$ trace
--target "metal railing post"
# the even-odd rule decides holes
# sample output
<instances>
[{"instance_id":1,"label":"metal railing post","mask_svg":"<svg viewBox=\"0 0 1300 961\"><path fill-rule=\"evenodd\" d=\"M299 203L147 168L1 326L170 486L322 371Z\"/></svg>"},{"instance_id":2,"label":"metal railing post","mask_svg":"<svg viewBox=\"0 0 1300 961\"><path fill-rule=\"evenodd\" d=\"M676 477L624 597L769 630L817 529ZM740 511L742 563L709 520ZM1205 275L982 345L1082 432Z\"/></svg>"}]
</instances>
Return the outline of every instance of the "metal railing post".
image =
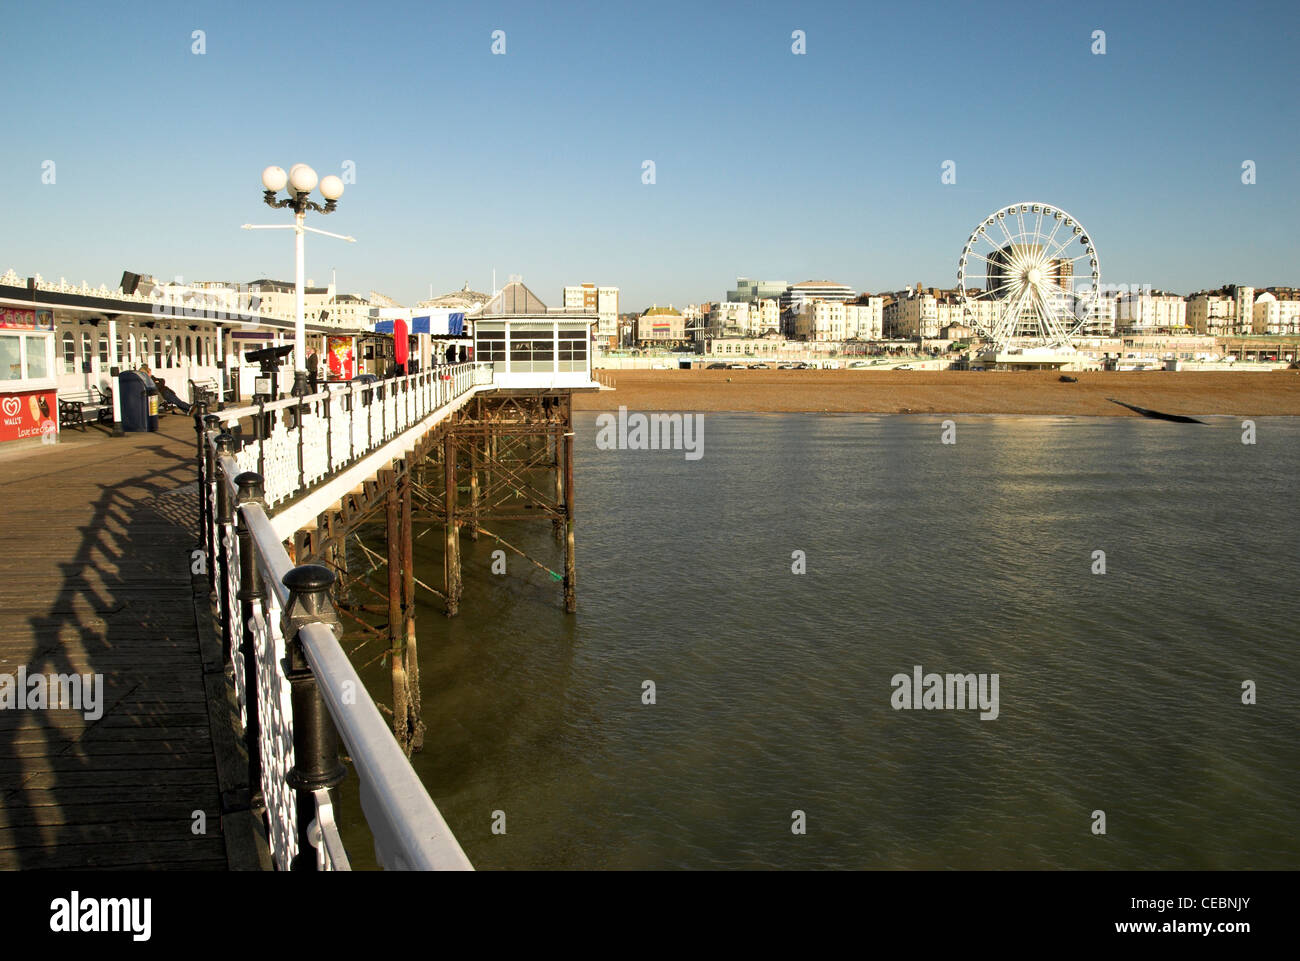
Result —
<instances>
[{"instance_id":1,"label":"metal railing post","mask_svg":"<svg viewBox=\"0 0 1300 961\"><path fill-rule=\"evenodd\" d=\"M200 492L205 518L205 533L202 542L206 550L210 590L215 590L216 584L214 560L216 547L213 526L214 504L213 506L215 469L214 451L211 444L207 443L207 434L220 430L220 420L215 414L205 414L203 418L204 429L200 436L204 444L204 460L205 464L204 483Z\"/></svg>"},{"instance_id":2,"label":"metal railing post","mask_svg":"<svg viewBox=\"0 0 1300 961\"><path fill-rule=\"evenodd\" d=\"M258 659L257 638L254 626L255 606L265 601L266 593L257 564L256 550L248 523L242 517L242 507L252 503L265 507L263 478L258 474L246 471L235 478L238 491L236 501L241 510L238 534L240 558L240 586L237 597L240 602L241 632L241 650L244 665L245 723L245 743L248 759L250 807L259 814L265 811L266 803L262 788L262 766L260 754L260 729L258 687Z\"/></svg>"},{"instance_id":3,"label":"metal railing post","mask_svg":"<svg viewBox=\"0 0 1300 961\"><path fill-rule=\"evenodd\" d=\"M265 444L270 432L270 425L265 410L265 400L261 398L258 402L258 411L256 424L255 435L258 440L258 475L265 477Z\"/></svg>"},{"instance_id":4,"label":"metal railing post","mask_svg":"<svg viewBox=\"0 0 1300 961\"><path fill-rule=\"evenodd\" d=\"M231 497L222 461L225 456L234 455L234 437L227 433L222 433L215 439L216 449L216 546L220 559L218 572L216 563L212 564L216 580L222 638L223 663L227 671L231 670L234 632L233 628L229 580L230 576L230 551L234 549L233 540L233 513Z\"/></svg>"},{"instance_id":5,"label":"metal railing post","mask_svg":"<svg viewBox=\"0 0 1300 961\"><path fill-rule=\"evenodd\" d=\"M295 419L298 437L297 452L299 479L298 490L302 492L306 488L305 475L304 442L304 427L303 423L307 409L304 398L300 397L296 409Z\"/></svg>"},{"instance_id":6,"label":"metal railing post","mask_svg":"<svg viewBox=\"0 0 1300 961\"><path fill-rule=\"evenodd\" d=\"M332 422L332 407L333 395L331 394L322 402L324 409L324 413L326 424L327 470L329 474L333 474L334 468L332 449L332 439L333 435Z\"/></svg>"},{"instance_id":7,"label":"metal railing post","mask_svg":"<svg viewBox=\"0 0 1300 961\"><path fill-rule=\"evenodd\" d=\"M300 630L309 624L325 625L339 638L342 633L341 624L330 599L330 591L335 580L335 573L322 565L300 565L284 575L282 582L291 593L282 618L282 629L288 645L283 671L291 687L295 765L286 778L296 793L298 848L291 870L317 870L317 857L313 840L313 822L317 820L316 791L327 789L335 806L338 802L334 790L346 774L338 755L339 738L334 723L303 650ZM323 844L318 830L314 833L318 843Z\"/></svg>"},{"instance_id":8,"label":"metal railing post","mask_svg":"<svg viewBox=\"0 0 1300 961\"><path fill-rule=\"evenodd\" d=\"M207 517L206 484L209 479L209 461L204 433L203 419L206 412L205 406L200 403L193 406L192 412L196 437L197 468L199 500L199 545L207 544L206 530L210 519Z\"/></svg>"}]
</instances>

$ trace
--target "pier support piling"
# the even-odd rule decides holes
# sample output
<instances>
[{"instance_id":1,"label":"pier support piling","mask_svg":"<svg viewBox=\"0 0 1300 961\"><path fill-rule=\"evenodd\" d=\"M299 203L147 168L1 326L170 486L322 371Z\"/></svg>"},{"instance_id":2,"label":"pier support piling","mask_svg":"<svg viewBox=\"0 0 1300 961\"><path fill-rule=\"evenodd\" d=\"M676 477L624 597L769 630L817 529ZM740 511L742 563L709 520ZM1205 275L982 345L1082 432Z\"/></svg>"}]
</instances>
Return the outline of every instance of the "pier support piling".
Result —
<instances>
[{"instance_id":1,"label":"pier support piling","mask_svg":"<svg viewBox=\"0 0 1300 961\"><path fill-rule=\"evenodd\" d=\"M444 567L447 616L458 615L462 586L457 513L456 442L453 432L449 430L444 437L445 519L445 544Z\"/></svg>"},{"instance_id":2,"label":"pier support piling","mask_svg":"<svg viewBox=\"0 0 1300 961\"><path fill-rule=\"evenodd\" d=\"M570 613L576 613L576 574L574 512L573 457L574 433L570 430L564 434L564 508L566 528L564 580L564 596L566 611Z\"/></svg>"},{"instance_id":3,"label":"pier support piling","mask_svg":"<svg viewBox=\"0 0 1300 961\"><path fill-rule=\"evenodd\" d=\"M402 569L403 555L401 529L399 518L400 500L396 485L391 478L385 478L387 490L386 498L387 584L388 653L393 701L393 721L395 737L408 755L411 749L410 710L405 648L406 630L402 599Z\"/></svg>"},{"instance_id":4,"label":"pier support piling","mask_svg":"<svg viewBox=\"0 0 1300 961\"><path fill-rule=\"evenodd\" d=\"M421 717L422 712L415 615L416 615L412 499L410 462L398 476L400 523L400 542L402 585L401 603L403 619L405 670L408 693L407 703L408 709L407 727L411 751L421 750L423 746L424 727Z\"/></svg>"}]
</instances>

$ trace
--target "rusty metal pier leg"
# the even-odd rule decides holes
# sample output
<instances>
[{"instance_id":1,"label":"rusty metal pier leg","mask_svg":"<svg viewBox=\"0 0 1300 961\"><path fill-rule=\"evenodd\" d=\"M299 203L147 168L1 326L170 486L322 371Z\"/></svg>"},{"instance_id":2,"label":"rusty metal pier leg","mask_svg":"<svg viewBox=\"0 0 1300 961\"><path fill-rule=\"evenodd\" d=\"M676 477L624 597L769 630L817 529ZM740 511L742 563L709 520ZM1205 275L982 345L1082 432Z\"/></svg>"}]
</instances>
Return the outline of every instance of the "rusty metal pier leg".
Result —
<instances>
[{"instance_id":1,"label":"rusty metal pier leg","mask_svg":"<svg viewBox=\"0 0 1300 961\"><path fill-rule=\"evenodd\" d=\"M444 565L447 616L455 616L458 612L462 586L457 513L456 442L452 431L448 430L444 439L445 509L445 542Z\"/></svg>"},{"instance_id":2,"label":"rusty metal pier leg","mask_svg":"<svg viewBox=\"0 0 1300 961\"><path fill-rule=\"evenodd\" d=\"M396 483L389 483L386 498L387 568L388 578L388 619L389 653L393 700L393 722L395 736L405 752L409 754L411 749L408 721L408 698L404 651L405 627L401 603L402 542L399 521L399 498Z\"/></svg>"},{"instance_id":3,"label":"rusty metal pier leg","mask_svg":"<svg viewBox=\"0 0 1300 961\"><path fill-rule=\"evenodd\" d=\"M564 596L566 611L570 613L576 612L576 573L575 550L573 465L574 436L571 426L571 420L566 417L571 427L563 436L564 481L563 485L564 507L566 527L564 576Z\"/></svg>"},{"instance_id":4,"label":"rusty metal pier leg","mask_svg":"<svg viewBox=\"0 0 1300 961\"><path fill-rule=\"evenodd\" d=\"M479 536L478 521L480 498L480 443L478 438L471 436L469 440L470 456L470 517L468 526L470 539L477 542Z\"/></svg>"},{"instance_id":5,"label":"rusty metal pier leg","mask_svg":"<svg viewBox=\"0 0 1300 961\"><path fill-rule=\"evenodd\" d=\"M549 432L548 442L554 449L554 470L555 502L557 509L565 503L564 451L565 447L564 428L561 426ZM553 534L557 543L564 543L565 537L565 526L558 512L553 521Z\"/></svg>"},{"instance_id":6,"label":"rusty metal pier leg","mask_svg":"<svg viewBox=\"0 0 1300 961\"><path fill-rule=\"evenodd\" d=\"M406 682L409 688L408 706L409 716L407 720L412 750L422 750L424 727L421 718L421 700L415 616L416 609L413 546L412 481L409 463L407 469L401 472L398 483L400 491L400 543L402 582L401 604L403 613Z\"/></svg>"}]
</instances>

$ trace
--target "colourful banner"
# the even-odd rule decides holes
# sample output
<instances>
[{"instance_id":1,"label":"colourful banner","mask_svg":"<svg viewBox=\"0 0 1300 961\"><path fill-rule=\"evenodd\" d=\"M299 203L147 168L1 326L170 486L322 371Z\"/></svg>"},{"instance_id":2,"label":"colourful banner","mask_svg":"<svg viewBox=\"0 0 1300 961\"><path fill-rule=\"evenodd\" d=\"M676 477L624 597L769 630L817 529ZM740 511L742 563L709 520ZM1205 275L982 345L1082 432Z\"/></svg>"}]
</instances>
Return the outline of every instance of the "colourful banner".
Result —
<instances>
[{"instance_id":1,"label":"colourful banner","mask_svg":"<svg viewBox=\"0 0 1300 961\"><path fill-rule=\"evenodd\" d=\"M52 311L45 309L31 309L0 306L0 328L45 331L53 331L53 318Z\"/></svg>"},{"instance_id":2,"label":"colourful banner","mask_svg":"<svg viewBox=\"0 0 1300 961\"><path fill-rule=\"evenodd\" d=\"M53 389L21 393L0 395L0 442L36 437L57 433L57 394Z\"/></svg>"}]
</instances>

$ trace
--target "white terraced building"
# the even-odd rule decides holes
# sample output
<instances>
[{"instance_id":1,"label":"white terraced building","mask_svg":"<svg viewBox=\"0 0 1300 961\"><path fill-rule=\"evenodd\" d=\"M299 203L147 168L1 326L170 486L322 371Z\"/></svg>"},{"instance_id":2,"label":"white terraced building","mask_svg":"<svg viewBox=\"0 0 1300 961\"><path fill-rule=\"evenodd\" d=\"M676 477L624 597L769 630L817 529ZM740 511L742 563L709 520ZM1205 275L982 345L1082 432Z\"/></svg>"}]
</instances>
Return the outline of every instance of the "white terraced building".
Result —
<instances>
[{"instance_id":1,"label":"white terraced building","mask_svg":"<svg viewBox=\"0 0 1300 961\"><path fill-rule=\"evenodd\" d=\"M796 315L800 313L806 303L817 300L843 303L854 299L858 295L854 289L845 285L825 280L809 280L788 286L782 294L779 303L782 325L782 332L788 337L793 335Z\"/></svg>"},{"instance_id":2,"label":"white terraced building","mask_svg":"<svg viewBox=\"0 0 1300 961\"><path fill-rule=\"evenodd\" d=\"M1263 290L1255 297L1253 311L1253 333L1271 335L1300 335L1300 301L1292 291L1280 296L1272 290Z\"/></svg>"},{"instance_id":3,"label":"white terraced building","mask_svg":"<svg viewBox=\"0 0 1300 961\"><path fill-rule=\"evenodd\" d=\"M883 335L883 297L872 297L867 304L856 304L818 300L805 303L794 317L794 334L799 339L813 341L842 341L850 339L879 340Z\"/></svg>"},{"instance_id":4,"label":"white terraced building","mask_svg":"<svg viewBox=\"0 0 1300 961\"><path fill-rule=\"evenodd\" d=\"M1160 291L1143 291L1135 293L1121 293L1116 299L1116 323L1119 328L1132 331L1170 329L1183 329L1187 327L1187 302L1181 295L1171 294Z\"/></svg>"},{"instance_id":5,"label":"white terraced building","mask_svg":"<svg viewBox=\"0 0 1300 961\"><path fill-rule=\"evenodd\" d=\"M750 337L759 333L757 312L751 309L751 304L744 302L722 302L714 306L709 318L709 327L715 332L715 336L734 337Z\"/></svg>"},{"instance_id":6,"label":"white terraced building","mask_svg":"<svg viewBox=\"0 0 1300 961\"><path fill-rule=\"evenodd\" d=\"M1190 295L1187 301L1187 323L1190 329L1197 334L1226 335L1240 332L1237 309L1238 298L1234 294L1222 291L1200 292Z\"/></svg>"}]
</instances>

